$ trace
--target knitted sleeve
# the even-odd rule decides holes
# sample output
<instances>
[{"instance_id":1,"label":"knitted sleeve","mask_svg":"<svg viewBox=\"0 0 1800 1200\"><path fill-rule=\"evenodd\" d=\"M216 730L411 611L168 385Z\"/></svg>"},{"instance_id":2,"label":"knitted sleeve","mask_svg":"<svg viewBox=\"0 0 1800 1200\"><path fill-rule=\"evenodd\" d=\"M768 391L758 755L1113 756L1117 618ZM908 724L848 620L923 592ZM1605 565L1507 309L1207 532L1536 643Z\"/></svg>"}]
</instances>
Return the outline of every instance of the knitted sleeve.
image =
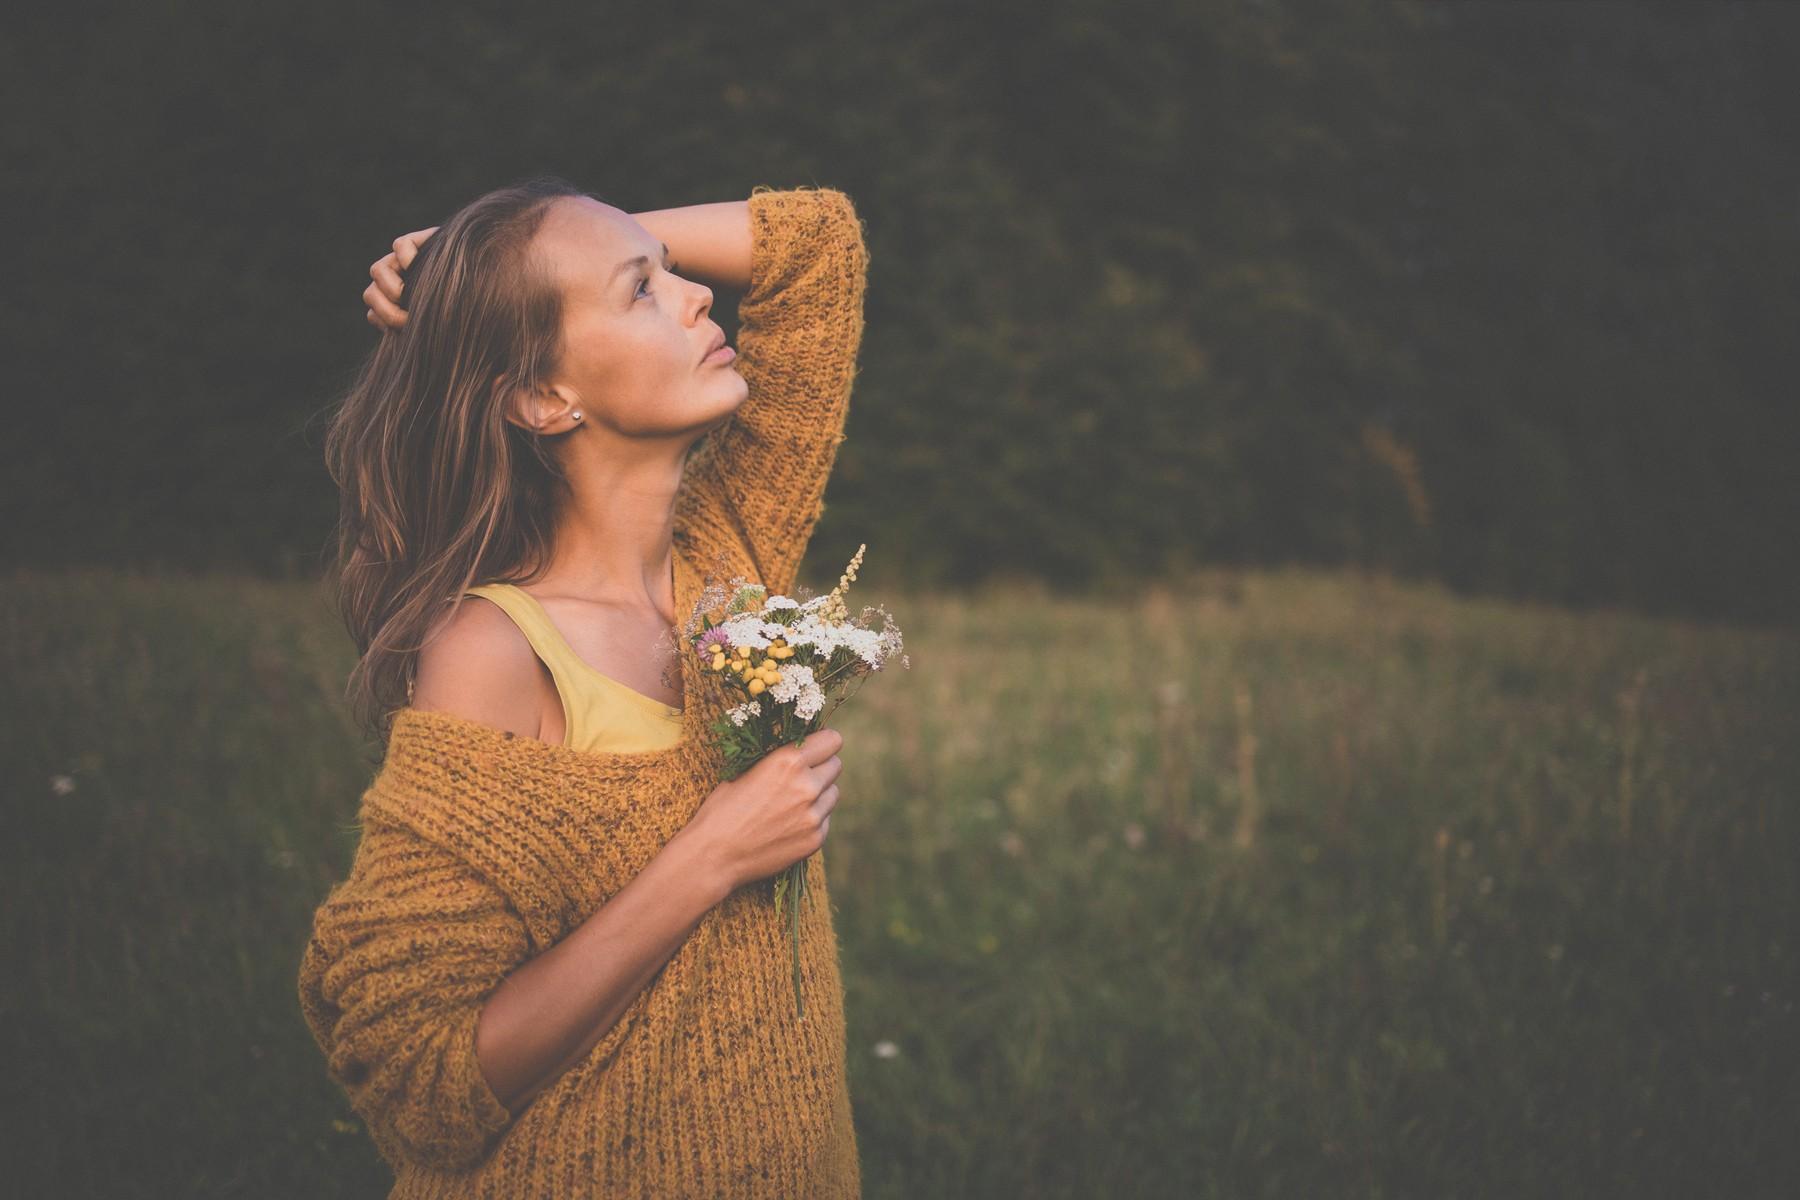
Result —
<instances>
[{"instance_id":1,"label":"knitted sleeve","mask_svg":"<svg viewBox=\"0 0 1800 1200\"><path fill-rule=\"evenodd\" d=\"M711 518L721 535L733 533L745 543L765 585L778 594L790 592L812 531L823 511L823 496L844 432L864 324L863 307L868 257L861 221L848 195L833 189L774 190L758 186L748 198L752 235L751 279L739 305L738 370L749 385L749 395L729 422L708 435L706 447L693 458L688 471L703 524Z\"/></svg>"},{"instance_id":2,"label":"knitted sleeve","mask_svg":"<svg viewBox=\"0 0 1800 1200\"><path fill-rule=\"evenodd\" d=\"M366 1123L374 1143L397 1172L402 1159L437 1168L462 1169L480 1163L512 1118L481 1073L473 1047L479 1009L509 971L528 956L526 927L496 889L451 854L403 828L367 822L350 872L317 909L300 971L300 999L305 1019L327 1059L329 1075L347 1092L353 1109Z\"/></svg>"}]
</instances>

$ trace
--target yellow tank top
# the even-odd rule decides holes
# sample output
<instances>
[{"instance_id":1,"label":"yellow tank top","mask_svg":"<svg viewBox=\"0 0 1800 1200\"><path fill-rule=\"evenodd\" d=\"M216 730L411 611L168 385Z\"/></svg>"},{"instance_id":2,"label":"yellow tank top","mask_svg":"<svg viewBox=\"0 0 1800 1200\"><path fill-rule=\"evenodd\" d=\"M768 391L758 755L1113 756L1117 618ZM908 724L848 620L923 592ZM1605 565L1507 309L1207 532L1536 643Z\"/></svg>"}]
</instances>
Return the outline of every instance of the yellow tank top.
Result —
<instances>
[{"instance_id":1,"label":"yellow tank top","mask_svg":"<svg viewBox=\"0 0 1800 1200\"><path fill-rule=\"evenodd\" d=\"M483 597L498 605L515 622L552 675L565 711L564 746L591 752L631 753L668 748L681 739L684 710L661 702L601 673L579 658L550 620L547 612L533 596L514 585L495 583L471 587L465 594Z\"/></svg>"}]
</instances>

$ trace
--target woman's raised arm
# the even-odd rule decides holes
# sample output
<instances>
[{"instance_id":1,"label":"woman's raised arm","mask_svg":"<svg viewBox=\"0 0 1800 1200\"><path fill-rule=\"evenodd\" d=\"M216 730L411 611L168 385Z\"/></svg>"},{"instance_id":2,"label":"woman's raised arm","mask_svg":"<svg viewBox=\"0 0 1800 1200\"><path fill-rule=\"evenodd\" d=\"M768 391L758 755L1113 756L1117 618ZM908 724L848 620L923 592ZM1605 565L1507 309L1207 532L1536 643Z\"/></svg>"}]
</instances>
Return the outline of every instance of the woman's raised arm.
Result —
<instances>
[{"instance_id":1,"label":"woman's raised arm","mask_svg":"<svg viewBox=\"0 0 1800 1200\"><path fill-rule=\"evenodd\" d=\"M688 463L680 500L687 526L712 539L742 536L765 586L778 593L790 592L809 539L823 510L823 497L844 432L864 323L863 308L868 259L861 221L849 197L837 189L757 189L747 201L751 261L747 290L740 302L737 369L749 385L749 396L728 421L709 432ZM674 258L683 256L674 240L666 239ZM726 253L739 253L733 241Z\"/></svg>"},{"instance_id":2,"label":"woman's raised arm","mask_svg":"<svg viewBox=\"0 0 1800 1200\"><path fill-rule=\"evenodd\" d=\"M668 245L675 274L741 293L750 286L752 258L751 224L747 201L739 200L698 204L631 214L652 236Z\"/></svg>"}]
</instances>

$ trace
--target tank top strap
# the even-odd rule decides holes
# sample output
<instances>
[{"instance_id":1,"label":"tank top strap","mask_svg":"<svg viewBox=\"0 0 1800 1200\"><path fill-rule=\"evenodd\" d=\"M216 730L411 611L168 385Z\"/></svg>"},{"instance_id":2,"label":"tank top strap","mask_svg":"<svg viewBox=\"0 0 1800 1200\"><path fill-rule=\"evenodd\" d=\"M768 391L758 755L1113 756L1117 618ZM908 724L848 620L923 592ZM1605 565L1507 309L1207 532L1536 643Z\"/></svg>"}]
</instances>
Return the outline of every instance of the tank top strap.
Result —
<instances>
[{"instance_id":1,"label":"tank top strap","mask_svg":"<svg viewBox=\"0 0 1800 1200\"><path fill-rule=\"evenodd\" d=\"M534 651L550 670L560 690L566 691L574 681L569 660L574 654L548 619L541 606L523 590L508 584L486 584L469 588L465 593L490 600L504 611L527 639Z\"/></svg>"},{"instance_id":2,"label":"tank top strap","mask_svg":"<svg viewBox=\"0 0 1800 1200\"><path fill-rule=\"evenodd\" d=\"M526 637L535 654L549 668L565 714L564 744L582 750L632 752L663 749L676 744L683 735L685 717L683 708L663 704L594 669L577 655L535 598L513 584L486 584L467 589L466 594L486 598L501 608Z\"/></svg>"},{"instance_id":3,"label":"tank top strap","mask_svg":"<svg viewBox=\"0 0 1800 1200\"><path fill-rule=\"evenodd\" d=\"M535 598L515 585L494 582L469 588L466 593L483 597L499 605L516 624L551 672L559 691L567 698L601 691L609 694L617 700L659 716L676 717L683 713L681 708L665 704L598 671L579 657L550 619L547 612Z\"/></svg>"}]
</instances>

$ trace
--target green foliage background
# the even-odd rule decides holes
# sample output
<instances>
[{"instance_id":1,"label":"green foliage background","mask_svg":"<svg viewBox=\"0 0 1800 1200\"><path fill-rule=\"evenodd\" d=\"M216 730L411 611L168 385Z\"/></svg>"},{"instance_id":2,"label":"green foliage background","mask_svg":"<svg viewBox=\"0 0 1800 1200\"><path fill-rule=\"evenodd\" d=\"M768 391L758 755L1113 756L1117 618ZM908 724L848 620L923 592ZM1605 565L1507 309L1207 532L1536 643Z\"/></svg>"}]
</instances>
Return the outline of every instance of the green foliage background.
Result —
<instances>
[{"instance_id":1,"label":"green foliage background","mask_svg":"<svg viewBox=\"0 0 1800 1200\"><path fill-rule=\"evenodd\" d=\"M778 3L739 8L444 3L418 12L327 0L288 9L200 2L30 11L0 34L10 251L0 342L14 384L13 433L0 450L5 556L28 563L119 562L314 574L336 507L313 420L371 343L358 295L387 243L500 182L547 169L630 211L746 195L753 184L841 186L856 198L871 235L870 322L855 412L818 545L835 564L866 540L872 569L943 584L1017 573L1075 587L1194 563L1357 563L1535 598L1757 620L1787 619L1800 592L1800 567L1782 535L1800 507L1782 424L1793 393L1800 254L1795 221L1800 10L1780 4L1003 1L979 5Z\"/></svg>"}]
</instances>

